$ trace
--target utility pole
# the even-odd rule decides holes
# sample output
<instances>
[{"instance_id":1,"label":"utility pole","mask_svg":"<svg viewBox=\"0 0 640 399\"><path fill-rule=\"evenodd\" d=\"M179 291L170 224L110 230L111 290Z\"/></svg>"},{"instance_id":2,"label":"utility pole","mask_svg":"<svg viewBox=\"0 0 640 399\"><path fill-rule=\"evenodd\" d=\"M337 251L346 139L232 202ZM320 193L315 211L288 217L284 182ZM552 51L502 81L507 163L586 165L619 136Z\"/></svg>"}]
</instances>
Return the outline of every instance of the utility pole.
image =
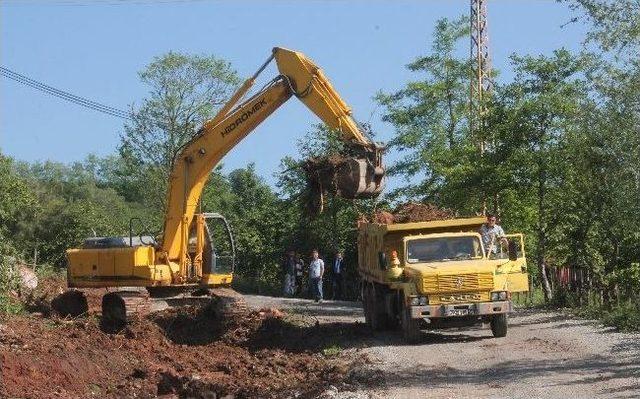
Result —
<instances>
[{"instance_id":1,"label":"utility pole","mask_svg":"<svg viewBox=\"0 0 640 399\"><path fill-rule=\"evenodd\" d=\"M487 143L485 135L486 119L487 110L486 106L486 102L493 90L493 83L491 75L491 61L489 49L489 42L487 20L487 0L470 0L470 58L472 69L470 84L470 104L469 125L471 137L477 140L480 156L483 156L487 148ZM486 197L483 201L483 205L482 214L486 215ZM498 210L498 200L496 195L494 206L496 213Z\"/></svg>"}]
</instances>

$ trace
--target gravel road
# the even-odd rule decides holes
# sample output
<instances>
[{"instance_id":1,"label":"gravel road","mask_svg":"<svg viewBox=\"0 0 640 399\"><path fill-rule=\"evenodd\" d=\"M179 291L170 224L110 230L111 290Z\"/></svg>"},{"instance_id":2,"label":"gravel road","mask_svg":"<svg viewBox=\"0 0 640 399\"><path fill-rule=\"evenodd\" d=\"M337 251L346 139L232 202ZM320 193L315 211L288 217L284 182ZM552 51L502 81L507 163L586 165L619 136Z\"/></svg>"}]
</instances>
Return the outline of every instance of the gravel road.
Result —
<instances>
[{"instance_id":1,"label":"gravel road","mask_svg":"<svg viewBox=\"0 0 640 399\"><path fill-rule=\"evenodd\" d=\"M520 310L511 315L508 337L495 339L488 328L430 331L424 332L422 342L417 345L405 345L398 332L374 333L363 342L344 342L344 350L353 352L354 356L366 353L373 362L367 372L378 372L380 383L377 387L362 387L360 392L330 397L412 398L640 398L640 334L617 333L599 326L596 322L577 319L565 313L536 310ZM248 296L247 301L251 307L275 307L292 312L306 314L317 319L321 323L344 323L365 322L358 303L327 301L319 305L307 300Z\"/></svg>"}]
</instances>

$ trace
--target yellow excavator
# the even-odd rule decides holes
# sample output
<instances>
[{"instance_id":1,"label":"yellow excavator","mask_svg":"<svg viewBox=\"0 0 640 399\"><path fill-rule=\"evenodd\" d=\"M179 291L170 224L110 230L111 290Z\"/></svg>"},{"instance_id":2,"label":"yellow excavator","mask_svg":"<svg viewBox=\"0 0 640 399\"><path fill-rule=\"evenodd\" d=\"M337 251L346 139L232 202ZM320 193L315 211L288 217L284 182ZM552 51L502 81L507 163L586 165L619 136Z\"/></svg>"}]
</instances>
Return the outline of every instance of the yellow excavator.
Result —
<instances>
[{"instance_id":1,"label":"yellow excavator","mask_svg":"<svg viewBox=\"0 0 640 399\"><path fill-rule=\"evenodd\" d=\"M269 58L252 77L245 81L214 118L206 122L174 159L170 176L163 234L156 243L155 237L132 233L135 220L130 221L129 237L103 237L87 239L81 247L67 250L68 268L68 287L73 288L109 288L102 300L103 320L118 323L126 322L128 314L139 312L147 306L150 298L174 298L178 296L200 295L222 299L224 311L230 311L243 306L239 295L230 289L235 263L235 254L232 232L225 218L219 214L202 212L200 199L202 191L211 171L231 149L292 96L297 97L329 127L338 132L347 149L340 161L322 165L322 169L309 173L320 177L315 183L326 185L321 189L346 198L362 198L375 196L381 192L385 173L382 162L383 148L368 138L358 123L352 118L350 109L334 89L319 67L301 53L276 46ZM274 59L280 74L255 94L243 101L258 76ZM77 303L71 307L77 313L87 310L86 299L80 290L71 290Z\"/></svg>"}]
</instances>

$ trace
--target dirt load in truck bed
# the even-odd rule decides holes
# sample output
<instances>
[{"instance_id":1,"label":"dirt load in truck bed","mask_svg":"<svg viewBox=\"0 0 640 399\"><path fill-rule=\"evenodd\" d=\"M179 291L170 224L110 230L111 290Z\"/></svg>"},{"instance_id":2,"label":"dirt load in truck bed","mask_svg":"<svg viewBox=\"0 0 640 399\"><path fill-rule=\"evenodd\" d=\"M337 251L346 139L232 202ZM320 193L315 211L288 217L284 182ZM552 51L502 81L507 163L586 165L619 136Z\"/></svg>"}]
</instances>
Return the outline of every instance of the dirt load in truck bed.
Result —
<instances>
[{"instance_id":1,"label":"dirt load in truck bed","mask_svg":"<svg viewBox=\"0 0 640 399\"><path fill-rule=\"evenodd\" d=\"M413 202L398 205L393 212L383 211L379 211L374 214L371 221L375 223L386 224L402 223L419 222L423 222L437 220L452 219L456 217L456 213L450 210L438 207L432 204L428 204Z\"/></svg>"}]
</instances>

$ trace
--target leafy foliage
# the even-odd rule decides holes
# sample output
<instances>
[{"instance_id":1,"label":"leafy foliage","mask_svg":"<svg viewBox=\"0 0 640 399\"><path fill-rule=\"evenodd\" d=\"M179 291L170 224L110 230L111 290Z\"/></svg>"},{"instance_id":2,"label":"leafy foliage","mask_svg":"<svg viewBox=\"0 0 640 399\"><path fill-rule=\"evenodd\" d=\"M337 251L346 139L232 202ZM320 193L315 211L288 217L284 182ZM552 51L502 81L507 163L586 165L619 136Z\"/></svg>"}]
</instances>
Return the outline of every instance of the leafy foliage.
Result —
<instances>
[{"instance_id":1,"label":"leafy foliage","mask_svg":"<svg viewBox=\"0 0 640 399\"><path fill-rule=\"evenodd\" d=\"M211 118L233 92L240 80L228 61L212 56L190 55L174 52L170 52L154 59L139 75L141 80L150 88L149 97L144 99L139 107L132 107L132 121L125 124L120 149L120 154L125 162L118 174L138 176L136 195L160 212L164 210L167 182L174 158L185 143L189 141L206 120Z\"/></svg>"},{"instance_id":2,"label":"leafy foliage","mask_svg":"<svg viewBox=\"0 0 640 399\"><path fill-rule=\"evenodd\" d=\"M391 198L425 198L434 203L454 202L466 211L475 208L483 196L472 189L466 192L464 198L459 198L448 189L470 166L460 162L460 158L467 158L469 153L474 151L474 143L469 136L468 123L468 102L470 61L459 52L458 43L469 36L468 19L462 18L455 21L444 19L437 22L431 51L428 55L417 58L406 67L422 79L408 82L403 89L391 94L379 93L376 99L387 109L383 119L396 127L396 133L388 145L404 155L400 161L390 167L389 173L403 176L407 184L391 193Z\"/></svg>"},{"instance_id":3,"label":"leafy foliage","mask_svg":"<svg viewBox=\"0 0 640 399\"><path fill-rule=\"evenodd\" d=\"M458 51L461 39L466 39L463 22L442 20L436 27L431 52L409 66L423 80L407 83L405 88L392 95L378 95L378 99L387 111L384 118L395 126L396 133L390 144L407 155L391 168L392 172L405 177L408 184L389 196L393 201L405 197L433 202L466 213L479 212L483 198L492 200L507 229L525 232L533 262L539 266L536 275L540 282L546 282L546 273L558 267L570 267L585 271L590 277L590 285L599 291L606 305L619 297L628 298L633 289L629 284L640 250L637 229L640 202L638 161L639 98L637 94L638 68L636 61L620 56L609 62L603 54L591 53L573 54L562 48L547 56L513 55L511 59L515 75L512 81L499 83L489 102L480 138L488 144L482 156L474 144L479 138L470 136L463 115L469 104L468 93L455 88L468 86L468 69ZM599 41L604 50L621 49L638 44L635 17L623 14L618 3L598 1L577 1L595 21L591 39ZM544 287L547 300L552 296L551 288L547 283Z\"/></svg>"},{"instance_id":4,"label":"leafy foliage","mask_svg":"<svg viewBox=\"0 0 640 399\"><path fill-rule=\"evenodd\" d=\"M308 157L334 154L343 148L336 134L322 126L315 126L298 142L299 155L282 159L275 190L258 176L253 165L225 173L220 166L211 173L202 196L203 210L223 213L231 223L237 241L238 277L247 289L273 293L281 288L280 262L285 251L293 249L304 258L316 247L329 266L337 249L345 252L347 296L357 298L357 221L360 216L405 200L427 201L465 215L481 212L484 202L491 202L507 230L525 232L535 283L545 283L545 274L563 266L583 271L589 279L580 290L544 286L547 303L584 306L622 328L637 328L640 248L640 67L636 55L640 45L638 1L574 0L569 2L578 15L592 25L583 53L575 54L561 48L548 55L512 55L513 80L497 82L494 93L487 101L483 125L472 135L469 129L469 89L471 64L467 57L468 19L438 21L429 51L406 66L416 77L396 92L375 95L385 111L383 119L395 128L389 147L401 155L389 172L403 178L403 185L378 200L327 199L325 212L312 220L303 211L308 201L301 161ZM38 261L64 267L64 249L79 244L85 236L127 234L129 217L139 216L154 229L161 229L167 178L174 155L207 118L211 117L240 81L229 63L213 56L193 56L171 52L155 59L139 75L150 88L149 96L133 109L134 119L125 126L119 153L103 158L90 156L83 162L67 165L51 162L24 164L0 154L0 253L31 258L37 250ZM482 156L477 143L487 143ZM559 294L552 303L551 292Z\"/></svg>"}]
</instances>

